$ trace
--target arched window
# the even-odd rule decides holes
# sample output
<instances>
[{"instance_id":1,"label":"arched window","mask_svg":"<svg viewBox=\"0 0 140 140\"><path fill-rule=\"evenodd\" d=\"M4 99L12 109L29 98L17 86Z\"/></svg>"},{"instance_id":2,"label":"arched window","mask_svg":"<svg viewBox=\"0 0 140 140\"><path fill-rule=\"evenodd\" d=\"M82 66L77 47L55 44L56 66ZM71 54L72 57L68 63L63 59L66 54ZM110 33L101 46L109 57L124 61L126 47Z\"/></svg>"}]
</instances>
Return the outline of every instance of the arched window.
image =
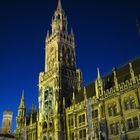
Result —
<instances>
[{"instance_id":1,"label":"arched window","mask_svg":"<svg viewBox=\"0 0 140 140\"><path fill-rule=\"evenodd\" d=\"M115 103L113 106L113 115L115 116L117 113L117 107Z\"/></svg>"},{"instance_id":2,"label":"arched window","mask_svg":"<svg viewBox=\"0 0 140 140\"><path fill-rule=\"evenodd\" d=\"M43 124L43 129L46 129L47 127L47 123L45 121Z\"/></svg>"},{"instance_id":3,"label":"arched window","mask_svg":"<svg viewBox=\"0 0 140 140\"><path fill-rule=\"evenodd\" d=\"M60 15L58 13L57 19L60 20Z\"/></svg>"},{"instance_id":4,"label":"arched window","mask_svg":"<svg viewBox=\"0 0 140 140\"><path fill-rule=\"evenodd\" d=\"M130 98L130 107L131 109L135 109L135 102L134 98Z\"/></svg>"},{"instance_id":5,"label":"arched window","mask_svg":"<svg viewBox=\"0 0 140 140\"><path fill-rule=\"evenodd\" d=\"M46 135L45 137L44 135L43 140L47 140Z\"/></svg>"},{"instance_id":6,"label":"arched window","mask_svg":"<svg viewBox=\"0 0 140 140\"><path fill-rule=\"evenodd\" d=\"M128 110L129 108L129 100L128 99L124 99L124 106L125 110Z\"/></svg>"}]
</instances>

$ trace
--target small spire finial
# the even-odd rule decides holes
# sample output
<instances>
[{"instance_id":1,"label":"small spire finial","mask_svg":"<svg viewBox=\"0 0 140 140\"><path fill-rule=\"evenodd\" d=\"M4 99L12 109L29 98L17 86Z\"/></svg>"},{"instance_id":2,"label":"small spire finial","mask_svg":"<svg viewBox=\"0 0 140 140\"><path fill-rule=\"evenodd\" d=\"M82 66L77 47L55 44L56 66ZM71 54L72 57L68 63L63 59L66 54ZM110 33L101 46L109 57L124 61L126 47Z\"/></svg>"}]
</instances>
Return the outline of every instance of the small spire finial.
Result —
<instances>
[{"instance_id":1,"label":"small spire finial","mask_svg":"<svg viewBox=\"0 0 140 140\"><path fill-rule=\"evenodd\" d=\"M134 72L133 67L131 62L130 61L129 66L131 78L134 84L135 83L136 83L135 75Z\"/></svg>"},{"instance_id":2,"label":"small spire finial","mask_svg":"<svg viewBox=\"0 0 140 140\"><path fill-rule=\"evenodd\" d=\"M24 88L22 91L22 95L20 103L20 108L24 108L25 107L24 100Z\"/></svg>"},{"instance_id":3,"label":"small spire finial","mask_svg":"<svg viewBox=\"0 0 140 140\"><path fill-rule=\"evenodd\" d=\"M117 91L119 88L118 81L116 72L116 68L113 68L114 81L116 89Z\"/></svg>"},{"instance_id":4,"label":"small spire finial","mask_svg":"<svg viewBox=\"0 0 140 140\"><path fill-rule=\"evenodd\" d=\"M31 114L33 114L36 110L36 108L34 102L32 102L31 110Z\"/></svg>"},{"instance_id":5,"label":"small spire finial","mask_svg":"<svg viewBox=\"0 0 140 140\"><path fill-rule=\"evenodd\" d=\"M99 68L97 68L97 76L98 74L97 79L98 79L102 78L101 77Z\"/></svg>"},{"instance_id":6,"label":"small spire finial","mask_svg":"<svg viewBox=\"0 0 140 140\"><path fill-rule=\"evenodd\" d=\"M49 38L49 29L47 32L47 38Z\"/></svg>"},{"instance_id":7,"label":"small spire finial","mask_svg":"<svg viewBox=\"0 0 140 140\"><path fill-rule=\"evenodd\" d=\"M57 9L59 10L63 9L62 8L61 0L58 0L58 4Z\"/></svg>"},{"instance_id":8,"label":"small spire finial","mask_svg":"<svg viewBox=\"0 0 140 140\"><path fill-rule=\"evenodd\" d=\"M24 88L22 91L22 99L24 99Z\"/></svg>"},{"instance_id":9,"label":"small spire finial","mask_svg":"<svg viewBox=\"0 0 140 140\"><path fill-rule=\"evenodd\" d=\"M87 99L87 94L86 87L84 87L84 97L86 101Z\"/></svg>"}]
</instances>

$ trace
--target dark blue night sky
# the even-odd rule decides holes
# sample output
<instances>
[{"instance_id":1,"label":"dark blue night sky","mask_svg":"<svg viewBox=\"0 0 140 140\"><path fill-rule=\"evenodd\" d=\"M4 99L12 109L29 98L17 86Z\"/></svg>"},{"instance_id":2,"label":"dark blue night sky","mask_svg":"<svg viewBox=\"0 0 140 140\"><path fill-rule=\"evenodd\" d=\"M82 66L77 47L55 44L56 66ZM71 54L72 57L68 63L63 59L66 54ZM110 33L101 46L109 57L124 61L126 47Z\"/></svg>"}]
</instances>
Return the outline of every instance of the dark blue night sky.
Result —
<instances>
[{"instance_id":1,"label":"dark blue night sky","mask_svg":"<svg viewBox=\"0 0 140 140\"><path fill-rule=\"evenodd\" d=\"M50 27L52 17L57 5L57 0L0 0L0 75L0 125L2 120L2 114L5 109L10 109L14 112L13 125L13 130L15 129L17 112L21 96L22 89L25 89L25 102L28 111L33 101L38 105L37 98L38 100L38 80L39 72L44 70L44 58L45 38L47 31ZM76 41L77 63L78 68L81 68L83 75L84 85L96 79L96 71L97 67L100 67L101 74L104 75L112 70L113 67L118 67L139 56L140 56L140 38L138 35L136 24L136 18L140 19L140 0L67 0L62 0L63 7L68 18L69 27L73 27L75 35Z\"/></svg>"}]
</instances>

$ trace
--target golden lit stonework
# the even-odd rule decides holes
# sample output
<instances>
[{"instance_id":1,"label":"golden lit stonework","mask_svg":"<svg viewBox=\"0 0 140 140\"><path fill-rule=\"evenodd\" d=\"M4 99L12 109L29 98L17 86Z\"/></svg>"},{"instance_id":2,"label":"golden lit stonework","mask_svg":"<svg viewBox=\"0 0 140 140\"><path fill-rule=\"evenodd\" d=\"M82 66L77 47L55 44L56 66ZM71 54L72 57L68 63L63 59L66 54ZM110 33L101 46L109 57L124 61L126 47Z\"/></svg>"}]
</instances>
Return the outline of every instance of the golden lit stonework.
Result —
<instances>
[{"instance_id":1,"label":"golden lit stonework","mask_svg":"<svg viewBox=\"0 0 140 140\"><path fill-rule=\"evenodd\" d=\"M101 78L99 67L97 70L97 79L90 84L82 88L82 74L79 68L77 70L76 63L75 40L73 30L69 31L67 18L61 4L61 1L59 0L57 8L52 19L52 32L47 31L45 51L45 70L39 74L39 94L38 98L39 104L39 112L36 112L34 105L32 107L30 112L26 117L26 111L24 103L24 95L23 93L18 111L17 122L15 133L16 140L26 139L29 140L97 140L139 140L140 136L140 58L137 59L119 68L115 68L107 75Z\"/></svg>"}]
</instances>

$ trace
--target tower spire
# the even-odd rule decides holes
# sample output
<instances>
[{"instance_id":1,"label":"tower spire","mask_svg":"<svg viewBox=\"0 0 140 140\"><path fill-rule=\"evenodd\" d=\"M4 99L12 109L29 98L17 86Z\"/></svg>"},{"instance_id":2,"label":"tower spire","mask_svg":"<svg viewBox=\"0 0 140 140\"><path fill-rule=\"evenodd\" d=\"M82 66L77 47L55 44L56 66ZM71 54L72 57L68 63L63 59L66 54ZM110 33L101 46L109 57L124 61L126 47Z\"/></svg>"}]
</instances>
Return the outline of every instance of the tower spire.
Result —
<instances>
[{"instance_id":1,"label":"tower spire","mask_svg":"<svg viewBox=\"0 0 140 140\"><path fill-rule=\"evenodd\" d=\"M57 8L58 10L62 10L62 7L61 0L58 0L58 4Z\"/></svg>"},{"instance_id":2,"label":"tower spire","mask_svg":"<svg viewBox=\"0 0 140 140\"><path fill-rule=\"evenodd\" d=\"M22 90L22 95L19 108L25 108L24 99L24 90Z\"/></svg>"},{"instance_id":3,"label":"tower spire","mask_svg":"<svg viewBox=\"0 0 140 140\"><path fill-rule=\"evenodd\" d=\"M98 67L97 69L97 76L98 74L97 78L98 80L101 79L100 71Z\"/></svg>"}]
</instances>

